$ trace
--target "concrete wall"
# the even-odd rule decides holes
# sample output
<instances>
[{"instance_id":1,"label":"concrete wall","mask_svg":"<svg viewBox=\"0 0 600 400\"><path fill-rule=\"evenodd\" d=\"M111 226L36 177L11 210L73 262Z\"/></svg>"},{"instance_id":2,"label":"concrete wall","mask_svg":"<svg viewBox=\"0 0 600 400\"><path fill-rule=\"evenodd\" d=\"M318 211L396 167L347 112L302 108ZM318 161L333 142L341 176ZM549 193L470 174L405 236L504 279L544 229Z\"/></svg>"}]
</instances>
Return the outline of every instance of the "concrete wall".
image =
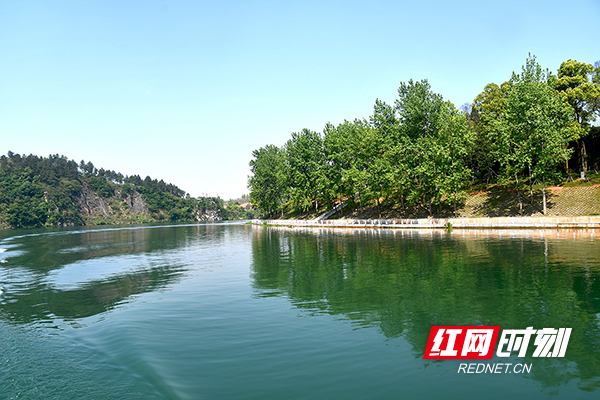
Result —
<instances>
[{"instance_id":1,"label":"concrete wall","mask_svg":"<svg viewBox=\"0 0 600 400\"><path fill-rule=\"evenodd\" d=\"M325 227L358 227L397 228L446 228L449 222L453 228L600 228L600 216L581 216L567 217L561 216L559 217L507 217L473 218L454 218L438 219L434 218L414 219L373 219L369 220L359 219L317 220L253 220L254 225L266 223L272 225L288 226Z\"/></svg>"}]
</instances>

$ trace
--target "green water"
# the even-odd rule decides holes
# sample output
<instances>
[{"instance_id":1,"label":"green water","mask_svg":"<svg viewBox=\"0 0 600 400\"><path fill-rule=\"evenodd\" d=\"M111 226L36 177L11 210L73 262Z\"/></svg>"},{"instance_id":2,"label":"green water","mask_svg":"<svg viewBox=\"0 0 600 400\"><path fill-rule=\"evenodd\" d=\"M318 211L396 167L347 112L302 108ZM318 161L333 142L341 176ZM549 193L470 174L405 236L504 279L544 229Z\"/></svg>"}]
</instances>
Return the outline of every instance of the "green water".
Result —
<instances>
[{"instance_id":1,"label":"green water","mask_svg":"<svg viewBox=\"0 0 600 400\"><path fill-rule=\"evenodd\" d=\"M275 399L522 398L598 398L600 382L600 260L599 231L437 231L293 229L232 224L211 224L0 232L0 323L0 399ZM423 360L425 346L432 325L499 325L504 329L571 327L572 333L565 358L494 358L488 362L531 363L531 374L458 374L459 360Z\"/></svg>"}]
</instances>

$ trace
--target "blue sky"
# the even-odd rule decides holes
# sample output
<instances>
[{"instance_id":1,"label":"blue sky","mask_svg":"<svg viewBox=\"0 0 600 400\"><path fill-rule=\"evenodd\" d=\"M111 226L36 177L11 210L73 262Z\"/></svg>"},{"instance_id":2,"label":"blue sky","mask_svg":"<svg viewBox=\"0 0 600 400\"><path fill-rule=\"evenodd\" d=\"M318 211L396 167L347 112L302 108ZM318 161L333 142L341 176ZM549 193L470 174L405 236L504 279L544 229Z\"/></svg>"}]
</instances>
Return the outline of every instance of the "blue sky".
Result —
<instances>
[{"instance_id":1,"label":"blue sky","mask_svg":"<svg viewBox=\"0 0 600 400\"><path fill-rule=\"evenodd\" d=\"M519 71L529 52L536 55L539 63L555 73L561 62L570 59L592 63L600 59L600 0L582 0L571 4L555 1L323 1L0 1L0 154L11 152L44 156L59 153L71 159L91 161L97 166L130 175L149 176L171 182L195 196L206 194L232 198L248 192L246 185L252 151L267 144L283 145L293 132L306 128L321 132L327 121L337 125L345 119L369 118L376 97L393 104L400 81L428 79L433 89L458 106L471 102L487 83L508 81L512 71Z\"/></svg>"}]
</instances>

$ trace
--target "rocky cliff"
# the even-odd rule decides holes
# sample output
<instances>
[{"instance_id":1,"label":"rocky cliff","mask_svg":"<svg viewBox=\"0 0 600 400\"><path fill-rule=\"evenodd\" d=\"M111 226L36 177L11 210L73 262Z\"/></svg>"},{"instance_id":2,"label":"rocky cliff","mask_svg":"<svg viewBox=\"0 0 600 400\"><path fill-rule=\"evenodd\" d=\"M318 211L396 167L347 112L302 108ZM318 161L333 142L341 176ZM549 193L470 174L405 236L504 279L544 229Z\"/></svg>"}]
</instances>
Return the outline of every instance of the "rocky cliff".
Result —
<instances>
[{"instance_id":1,"label":"rocky cliff","mask_svg":"<svg viewBox=\"0 0 600 400\"><path fill-rule=\"evenodd\" d=\"M125 224L155 222L159 222L169 220L169 213L165 210L158 210L158 212L151 212L148 203L144 198L143 194L136 190L130 190L126 191L119 187L114 190L114 195L107 197L102 197L97 193L87 184L83 183L82 188L75 200L79 206L79 212L85 225L111 224ZM221 211L218 205L215 201L207 201L201 206L199 203L194 209L192 214L195 221L222 221Z\"/></svg>"},{"instance_id":2,"label":"rocky cliff","mask_svg":"<svg viewBox=\"0 0 600 400\"><path fill-rule=\"evenodd\" d=\"M222 211L216 201L211 199L206 199L209 201L200 202L195 210L195 220L200 222L201 221L214 222L223 220Z\"/></svg>"}]
</instances>

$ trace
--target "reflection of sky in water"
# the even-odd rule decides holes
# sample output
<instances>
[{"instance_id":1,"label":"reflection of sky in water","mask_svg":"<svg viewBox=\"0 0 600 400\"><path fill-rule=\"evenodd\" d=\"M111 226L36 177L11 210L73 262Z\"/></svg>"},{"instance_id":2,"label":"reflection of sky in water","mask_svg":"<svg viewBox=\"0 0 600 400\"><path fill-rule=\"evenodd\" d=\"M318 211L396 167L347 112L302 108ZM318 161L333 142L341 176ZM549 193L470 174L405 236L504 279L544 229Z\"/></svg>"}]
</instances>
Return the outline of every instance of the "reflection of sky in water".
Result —
<instances>
[{"instance_id":1,"label":"reflection of sky in water","mask_svg":"<svg viewBox=\"0 0 600 400\"><path fill-rule=\"evenodd\" d=\"M145 255L122 255L115 257L108 257L97 259L86 260L66 265L61 269L50 272L45 279L44 282L53 288L63 290L76 289L81 287L88 283L105 280L115 275L120 275L150 268L151 264L150 260Z\"/></svg>"},{"instance_id":2,"label":"reflection of sky in water","mask_svg":"<svg viewBox=\"0 0 600 400\"><path fill-rule=\"evenodd\" d=\"M61 254L80 253L88 251L94 251L106 249L115 246L114 244L110 245L105 244L99 245L93 245L81 246L63 249L57 251L54 253ZM133 244L133 242L126 242L118 244L121 246L128 246Z\"/></svg>"},{"instance_id":3,"label":"reflection of sky in water","mask_svg":"<svg viewBox=\"0 0 600 400\"><path fill-rule=\"evenodd\" d=\"M24 254L24 251L14 249L15 246L0 245L0 263L4 263L7 262L9 258L14 257L20 256L20 255Z\"/></svg>"},{"instance_id":4,"label":"reflection of sky in water","mask_svg":"<svg viewBox=\"0 0 600 400\"><path fill-rule=\"evenodd\" d=\"M186 251L174 249L148 253L126 254L83 260L65 265L59 269L49 272L44 279L44 283L53 289L64 290L80 289L90 284L94 284L124 275L138 275L150 272L157 269L167 269L175 273L184 269L190 265L190 261L185 259ZM188 251L187 255L194 253Z\"/></svg>"}]
</instances>

